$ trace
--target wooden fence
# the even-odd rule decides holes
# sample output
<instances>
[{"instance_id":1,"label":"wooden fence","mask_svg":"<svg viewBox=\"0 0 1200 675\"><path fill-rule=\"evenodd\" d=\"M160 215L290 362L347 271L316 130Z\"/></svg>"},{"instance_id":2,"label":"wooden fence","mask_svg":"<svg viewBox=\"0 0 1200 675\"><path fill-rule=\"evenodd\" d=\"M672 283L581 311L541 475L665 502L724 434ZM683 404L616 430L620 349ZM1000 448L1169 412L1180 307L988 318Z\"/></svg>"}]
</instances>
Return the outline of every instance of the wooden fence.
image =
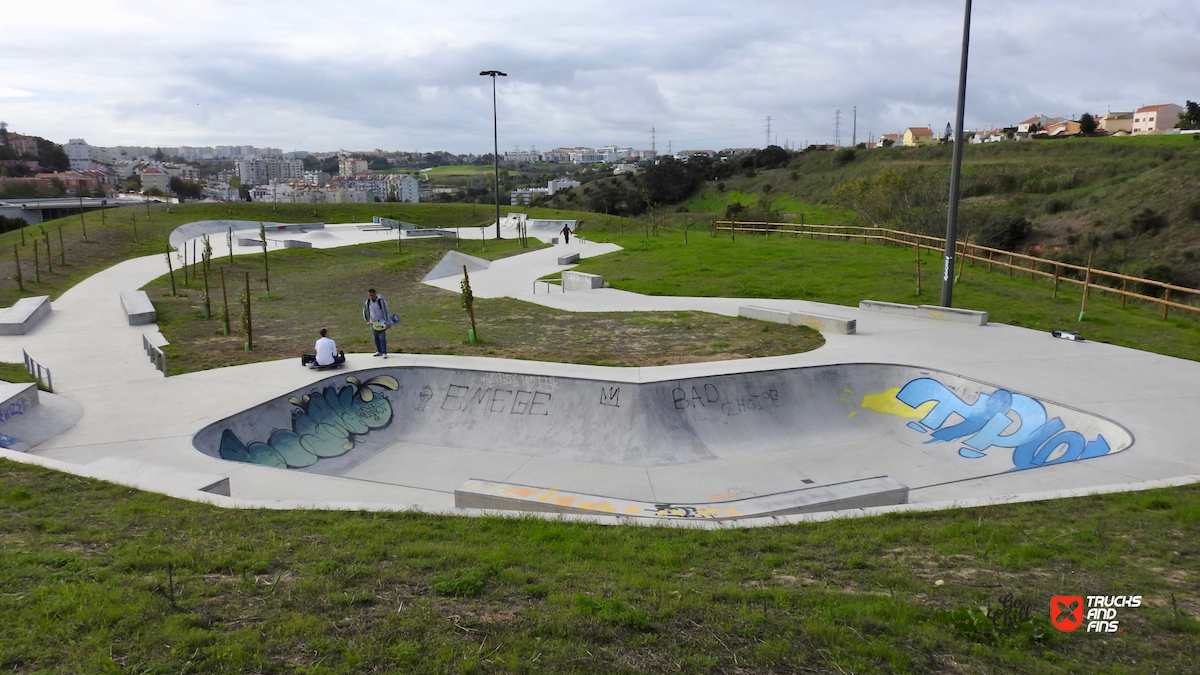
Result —
<instances>
[{"instance_id":1,"label":"wooden fence","mask_svg":"<svg viewBox=\"0 0 1200 675\"><path fill-rule=\"evenodd\" d=\"M1133 276L1047 259L959 241L956 245L956 257L986 266L990 272L995 268L1006 269L1009 276L1028 274L1031 280L1039 276L1053 280L1053 292L1056 299L1060 283L1081 285L1086 299L1092 289L1119 296L1124 307L1128 298L1161 305L1163 319L1167 318L1170 307L1200 313L1200 307L1182 301L1200 299L1200 290ZM917 251L932 250L942 254L945 249L945 238L919 234L886 228L862 226L726 221L714 221L714 232L728 232L733 236L739 233L817 238L848 241L874 242L911 248ZM1157 288L1161 297L1140 292ZM1130 283L1135 285L1135 290L1129 290Z\"/></svg>"}]
</instances>

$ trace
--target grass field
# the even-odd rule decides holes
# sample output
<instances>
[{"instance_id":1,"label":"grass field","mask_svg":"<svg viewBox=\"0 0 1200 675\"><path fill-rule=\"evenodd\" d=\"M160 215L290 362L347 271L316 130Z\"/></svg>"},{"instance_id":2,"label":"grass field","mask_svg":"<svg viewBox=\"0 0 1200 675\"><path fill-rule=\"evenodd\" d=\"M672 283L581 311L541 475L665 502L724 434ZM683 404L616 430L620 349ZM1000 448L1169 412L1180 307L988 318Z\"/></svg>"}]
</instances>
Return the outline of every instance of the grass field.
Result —
<instances>
[{"instance_id":1,"label":"grass field","mask_svg":"<svg viewBox=\"0 0 1200 675\"><path fill-rule=\"evenodd\" d=\"M1028 504L756 529L698 530L560 523L520 518L451 518L414 514L224 510L0 461L0 670L21 673L787 673L1142 674L1192 673L1200 641L1197 527L1200 523L1200 487ZM1120 633L1061 632L1051 626L1048 608L1051 595L1141 594L1141 608L1119 611ZM988 617L1008 594L1030 607L1028 621L1001 633Z\"/></svg>"}]
</instances>

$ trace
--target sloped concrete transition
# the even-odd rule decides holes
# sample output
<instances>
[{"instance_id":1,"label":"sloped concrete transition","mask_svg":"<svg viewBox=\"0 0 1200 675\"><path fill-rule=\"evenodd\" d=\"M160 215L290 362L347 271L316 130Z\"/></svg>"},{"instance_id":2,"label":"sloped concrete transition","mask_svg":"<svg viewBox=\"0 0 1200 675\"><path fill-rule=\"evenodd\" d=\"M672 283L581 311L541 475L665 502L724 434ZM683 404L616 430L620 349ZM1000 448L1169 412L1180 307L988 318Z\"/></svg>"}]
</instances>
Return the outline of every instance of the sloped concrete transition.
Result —
<instances>
[{"instance_id":1,"label":"sloped concrete transition","mask_svg":"<svg viewBox=\"0 0 1200 675\"><path fill-rule=\"evenodd\" d=\"M1104 417L950 373L901 365L861 363L784 369L636 383L433 367L379 368L335 375L207 426L192 437L196 451L225 460L454 493L456 506L572 513L619 514L638 517L731 519L905 503L910 490L1094 459L1126 450L1135 442L1128 429ZM773 475L750 494L729 484L746 465Z\"/></svg>"}]
</instances>

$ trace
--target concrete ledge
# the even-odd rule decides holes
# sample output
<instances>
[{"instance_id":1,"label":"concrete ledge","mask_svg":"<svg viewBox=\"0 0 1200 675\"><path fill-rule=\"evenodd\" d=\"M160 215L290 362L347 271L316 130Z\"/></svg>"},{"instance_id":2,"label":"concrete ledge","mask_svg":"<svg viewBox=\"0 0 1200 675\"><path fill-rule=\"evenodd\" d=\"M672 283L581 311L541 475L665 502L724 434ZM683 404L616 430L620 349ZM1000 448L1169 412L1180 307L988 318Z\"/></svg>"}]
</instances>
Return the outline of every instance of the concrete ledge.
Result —
<instances>
[{"instance_id":1,"label":"concrete ledge","mask_svg":"<svg viewBox=\"0 0 1200 675\"><path fill-rule=\"evenodd\" d=\"M455 490L455 507L500 510L571 514L611 515L668 520L687 519L727 521L902 504L907 503L909 488L886 476L882 476L737 500L696 504L639 502L514 484L496 483L474 479Z\"/></svg>"},{"instance_id":2,"label":"concrete ledge","mask_svg":"<svg viewBox=\"0 0 1200 675\"><path fill-rule=\"evenodd\" d=\"M567 265L577 263L580 259L580 253L573 253L558 257L557 262L558 265Z\"/></svg>"},{"instance_id":3,"label":"concrete ledge","mask_svg":"<svg viewBox=\"0 0 1200 675\"><path fill-rule=\"evenodd\" d=\"M815 313L801 312L792 312L790 321L791 325L801 325L809 327L823 333L842 334L852 335L856 333L856 320L839 318Z\"/></svg>"},{"instance_id":4,"label":"concrete ledge","mask_svg":"<svg viewBox=\"0 0 1200 675\"><path fill-rule=\"evenodd\" d=\"M184 470L126 457L109 456L89 463L88 467L145 481L187 490L193 490L230 497L229 479L225 476Z\"/></svg>"},{"instance_id":5,"label":"concrete ledge","mask_svg":"<svg viewBox=\"0 0 1200 675\"><path fill-rule=\"evenodd\" d=\"M21 418L28 413L35 407L39 405L39 392L35 383L14 383L0 382L0 427L16 419Z\"/></svg>"},{"instance_id":6,"label":"concrete ledge","mask_svg":"<svg viewBox=\"0 0 1200 675\"><path fill-rule=\"evenodd\" d=\"M596 289L601 288L603 284L602 276L593 274L573 271L565 271L561 273L563 289L567 291L576 291Z\"/></svg>"},{"instance_id":7,"label":"concrete ledge","mask_svg":"<svg viewBox=\"0 0 1200 675\"><path fill-rule=\"evenodd\" d=\"M258 247L262 245L263 241L259 239L247 238L237 238L236 242L238 246L254 246Z\"/></svg>"},{"instance_id":8,"label":"concrete ledge","mask_svg":"<svg viewBox=\"0 0 1200 675\"><path fill-rule=\"evenodd\" d=\"M156 311L146 292L138 290L139 291L120 291L120 299L122 307L127 316L128 326L156 323Z\"/></svg>"},{"instance_id":9,"label":"concrete ledge","mask_svg":"<svg viewBox=\"0 0 1200 675\"><path fill-rule=\"evenodd\" d=\"M987 312L927 305L916 306L878 301L866 300L860 302L859 309L903 316L969 324L982 326L987 324Z\"/></svg>"},{"instance_id":10,"label":"concrete ledge","mask_svg":"<svg viewBox=\"0 0 1200 675\"><path fill-rule=\"evenodd\" d=\"M10 308L0 316L0 335L23 335L33 328L37 323L51 312L51 304L49 295L20 299Z\"/></svg>"},{"instance_id":11,"label":"concrete ledge","mask_svg":"<svg viewBox=\"0 0 1200 675\"><path fill-rule=\"evenodd\" d=\"M840 334L856 334L856 320L851 320L819 314L806 312L792 312L784 310L752 306L739 306L739 317L784 324L807 326L823 333Z\"/></svg>"},{"instance_id":12,"label":"concrete ledge","mask_svg":"<svg viewBox=\"0 0 1200 675\"><path fill-rule=\"evenodd\" d=\"M307 241L292 239L283 240L284 248L312 248L312 243Z\"/></svg>"},{"instance_id":13,"label":"concrete ledge","mask_svg":"<svg viewBox=\"0 0 1200 675\"><path fill-rule=\"evenodd\" d=\"M448 238L457 238L457 234L452 231L433 228L422 228L418 229L407 230L406 238L433 237L438 236Z\"/></svg>"},{"instance_id":14,"label":"concrete ledge","mask_svg":"<svg viewBox=\"0 0 1200 675\"><path fill-rule=\"evenodd\" d=\"M740 317L783 324L790 324L791 320L791 312L785 310L781 310L752 306L739 306L738 315Z\"/></svg>"}]
</instances>

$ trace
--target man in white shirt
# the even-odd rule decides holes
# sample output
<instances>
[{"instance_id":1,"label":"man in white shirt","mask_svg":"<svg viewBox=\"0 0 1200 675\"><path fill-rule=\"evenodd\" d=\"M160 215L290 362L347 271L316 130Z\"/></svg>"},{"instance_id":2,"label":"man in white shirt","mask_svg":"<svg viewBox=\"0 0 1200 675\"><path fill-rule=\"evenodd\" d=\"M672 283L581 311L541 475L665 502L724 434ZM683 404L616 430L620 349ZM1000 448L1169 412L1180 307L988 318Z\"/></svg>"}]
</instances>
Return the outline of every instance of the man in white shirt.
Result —
<instances>
[{"instance_id":1,"label":"man in white shirt","mask_svg":"<svg viewBox=\"0 0 1200 675\"><path fill-rule=\"evenodd\" d=\"M344 354L338 351L334 340L329 335L329 330L323 327L320 331L320 337L315 344L315 365L318 367L324 367L342 364L345 360Z\"/></svg>"}]
</instances>

